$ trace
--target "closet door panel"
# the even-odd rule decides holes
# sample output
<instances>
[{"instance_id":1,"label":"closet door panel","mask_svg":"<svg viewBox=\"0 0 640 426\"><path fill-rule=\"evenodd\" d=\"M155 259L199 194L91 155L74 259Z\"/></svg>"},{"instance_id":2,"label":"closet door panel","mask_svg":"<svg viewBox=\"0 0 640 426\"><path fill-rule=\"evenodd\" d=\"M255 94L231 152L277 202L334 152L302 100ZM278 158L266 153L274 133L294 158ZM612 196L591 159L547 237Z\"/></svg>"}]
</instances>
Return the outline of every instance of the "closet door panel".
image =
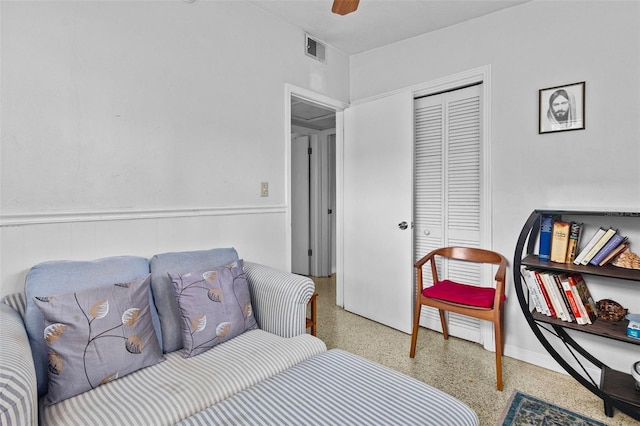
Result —
<instances>
[{"instance_id":1,"label":"closet door panel","mask_svg":"<svg viewBox=\"0 0 640 426\"><path fill-rule=\"evenodd\" d=\"M481 135L480 85L440 94L416 99L414 103L415 163L414 197L416 230L415 239L415 261L435 248L445 246L480 247L481 187L480 147ZM449 334L477 342L482 341L480 320L448 313ZM460 282L479 284L480 271L477 266L462 262L448 261L437 265L440 273ZM438 311L432 308L422 307L421 325L442 332ZM431 272L428 268L424 270L425 286L431 285Z\"/></svg>"}]
</instances>

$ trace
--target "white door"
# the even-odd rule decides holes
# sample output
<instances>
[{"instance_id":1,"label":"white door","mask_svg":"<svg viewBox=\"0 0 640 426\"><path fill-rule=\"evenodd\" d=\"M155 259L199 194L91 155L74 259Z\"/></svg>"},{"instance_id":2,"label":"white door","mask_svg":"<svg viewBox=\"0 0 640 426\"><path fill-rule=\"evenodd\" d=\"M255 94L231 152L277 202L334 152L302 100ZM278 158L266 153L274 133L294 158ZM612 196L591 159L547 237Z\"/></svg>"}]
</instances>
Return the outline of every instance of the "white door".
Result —
<instances>
[{"instance_id":1,"label":"white door","mask_svg":"<svg viewBox=\"0 0 640 426\"><path fill-rule=\"evenodd\" d=\"M310 239L310 219L309 156L308 152L310 144L310 136L302 136L292 137L291 152L291 195L292 259L292 272L303 275L310 275L310 263L309 250L311 246Z\"/></svg>"},{"instance_id":2,"label":"white door","mask_svg":"<svg viewBox=\"0 0 640 426\"><path fill-rule=\"evenodd\" d=\"M483 177L481 163L481 86L477 85L415 100L415 181L414 185L415 219L415 261L433 249L444 246L480 247L482 239L481 216L483 210L481 190ZM457 261L451 261L437 266L440 273L454 280L477 285L488 282L482 274L486 273L476 265ZM451 335L477 342L483 342L480 320L464 316L448 313L449 331ZM422 307L421 324L430 328L442 331L437 309ZM431 273L428 266L424 271L425 286L431 285Z\"/></svg>"},{"instance_id":3,"label":"white door","mask_svg":"<svg viewBox=\"0 0 640 426\"><path fill-rule=\"evenodd\" d=\"M343 281L344 309L405 332L411 333L413 282L412 233L413 125L413 100L410 90L386 97L355 105L345 110L344 121L343 166L343 229L344 253Z\"/></svg>"}]
</instances>

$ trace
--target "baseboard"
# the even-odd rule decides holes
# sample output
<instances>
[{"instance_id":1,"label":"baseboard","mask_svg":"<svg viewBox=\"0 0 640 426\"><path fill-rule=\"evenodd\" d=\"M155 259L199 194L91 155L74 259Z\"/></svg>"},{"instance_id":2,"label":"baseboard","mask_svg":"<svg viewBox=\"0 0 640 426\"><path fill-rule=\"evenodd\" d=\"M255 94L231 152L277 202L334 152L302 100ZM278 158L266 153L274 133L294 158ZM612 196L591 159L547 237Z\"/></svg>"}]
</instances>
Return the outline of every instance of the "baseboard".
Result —
<instances>
[{"instance_id":1,"label":"baseboard","mask_svg":"<svg viewBox=\"0 0 640 426\"><path fill-rule=\"evenodd\" d=\"M504 355L518 360L544 368L549 370L568 375L568 372L558 364L552 356L548 354L543 354L508 345L505 345L505 350ZM599 380L600 370L596 368L586 368L586 369L590 376ZM568 362L575 370L581 370L581 367L577 363Z\"/></svg>"}]
</instances>

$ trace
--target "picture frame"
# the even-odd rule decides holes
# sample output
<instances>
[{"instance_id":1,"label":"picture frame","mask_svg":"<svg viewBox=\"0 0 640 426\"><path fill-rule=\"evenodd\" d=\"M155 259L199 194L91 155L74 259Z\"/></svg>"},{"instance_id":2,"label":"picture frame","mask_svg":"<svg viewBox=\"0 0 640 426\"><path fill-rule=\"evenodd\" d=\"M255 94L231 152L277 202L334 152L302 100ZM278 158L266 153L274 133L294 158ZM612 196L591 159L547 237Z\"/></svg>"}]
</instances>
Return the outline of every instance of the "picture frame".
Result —
<instances>
[{"instance_id":1,"label":"picture frame","mask_svg":"<svg viewBox=\"0 0 640 426\"><path fill-rule=\"evenodd\" d=\"M539 134L551 133L574 130L585 130L585 81L581 82L547 88L539 90Z\"/></svg>"}]
</instances>

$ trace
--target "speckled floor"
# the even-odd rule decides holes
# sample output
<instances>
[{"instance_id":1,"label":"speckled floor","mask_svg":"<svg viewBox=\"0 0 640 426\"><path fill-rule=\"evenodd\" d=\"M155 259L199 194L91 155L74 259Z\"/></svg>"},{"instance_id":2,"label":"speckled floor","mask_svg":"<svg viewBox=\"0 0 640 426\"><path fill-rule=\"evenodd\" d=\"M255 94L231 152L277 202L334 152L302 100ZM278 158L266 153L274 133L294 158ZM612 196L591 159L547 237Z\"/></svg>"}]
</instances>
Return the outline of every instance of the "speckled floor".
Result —
<instances>
[{"instance_id":1,"label":"speckled floor","mask_svg":"<svg viewBox=\"0 0 640 426\"><path fill-rule=\"evenodd\" d=\"M495 357L493 352L487 351L477 344L452 337L446 342L440 333L421 328L415 358L409 358L409 352L411 336L341 309L335 305L335 278L314 278L318 294L318 315L317 336L325 342L329 348L340 348L359 355L416 378L448 393L464 402L478 413L481 425L498 425L513 389L521 391L613 426L624 425L639 425L639 422L617 411L612 419L604 415L602 401L583 387L571 377L508 357L503 357L503 375L504 389L502 393L495 389Z\"/></svg>"}]
</instances>

